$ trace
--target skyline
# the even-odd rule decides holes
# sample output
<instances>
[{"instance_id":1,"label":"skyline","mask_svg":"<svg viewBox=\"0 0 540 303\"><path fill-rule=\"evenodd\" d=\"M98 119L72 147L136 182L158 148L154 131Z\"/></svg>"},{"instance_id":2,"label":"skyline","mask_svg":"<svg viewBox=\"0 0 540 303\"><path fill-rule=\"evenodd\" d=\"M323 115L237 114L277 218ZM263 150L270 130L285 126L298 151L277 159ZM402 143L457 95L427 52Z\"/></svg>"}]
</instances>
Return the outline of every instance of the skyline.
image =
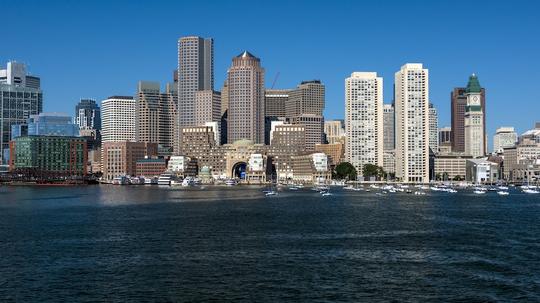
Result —
<instances>
[{"instance_id":1,"label":"skyline","mask_svg":"<svg viewBox=\"0 0 540 303\"><path fill-rule=\"evenodd\" d=\"M477 3L460 2L427 4L415 0L407 6L390 0L380 5L347 3L340 7L325 7L322 1L307 7L302 1L287 5L280 1L269 4L256 4L255 12L264 10L264 14L243 14L241 18L228 18L225 24L218 22L235 10L216 2L208 9L200 12L208 15L203 23L195 22L190 14L174 13L210 7L209 3L201 4L187 3L167 5L148 3L135 4L119 1L106 5L99 1L91 4L56 1L45 5L34 1L3 4L12 12L4 17L9 24L24 15L26 22L18 22L16 30L3 33L9 47L0 49L0 59L4 63L11 59L28 64L30 73L41 76L44 93L44 111L72 113L79 98L92 98L101 101L112 95L135 95L138 81L159 81L162 87L171 80L177 61L177 41L181 36L196 35L215 39L215 89L220 90L232 58L246 49L259 58L266 71L266 85L269 89L279 71L275 88L294 88L302 80L319 79L327 86L325 117L330 120L344 118L344 80L353 72L377 72L384 80L384 104L392 101L393 74L406 62L420 62L430 70L430 97L439 112L439 127L450 125L450 92L455 87L464 87L470 74L476 73L482 86L486 88L489 149L496 128L513 125L520 134L533 126L540 96L534 85L539 75L539 61L530 60L539 50L539 43L531 43L531 37L538 37L540 25L533 12L540 5L523 1L511 16L504 15L504 3L497 2L483 8ZM421 18L411 21L416 36L406 35L406 27L397 28L397 16L421 13ZM144 8L148 15L144 23L131 22L119 23L118 16L138 16ZM385 21L366 28L371 32L363 38L362 24L371 24L376 21ZM38 46L28 48L27 38L30 34ZM471 22L462 16L468 12L475 18ZM374 13L365 15L356 13L367 10ZM320 43L316 43L320 37L331 37ZM98 24L104 20L111 20L115 26L108 23ZM455 10L460 7L467 8L459 13ZM83 13L94 18L80 18ZM237 1L236 8L246 1ZM357 16L365 18L358 24ZM242 26L251 22L257 26ZM161 22L150 22L158 17ZM503 15L506 23L499 22ZM313 24L305 23L323 19ZM358 38L349 38L358 33Z\"/></svg>"}]
</instances>

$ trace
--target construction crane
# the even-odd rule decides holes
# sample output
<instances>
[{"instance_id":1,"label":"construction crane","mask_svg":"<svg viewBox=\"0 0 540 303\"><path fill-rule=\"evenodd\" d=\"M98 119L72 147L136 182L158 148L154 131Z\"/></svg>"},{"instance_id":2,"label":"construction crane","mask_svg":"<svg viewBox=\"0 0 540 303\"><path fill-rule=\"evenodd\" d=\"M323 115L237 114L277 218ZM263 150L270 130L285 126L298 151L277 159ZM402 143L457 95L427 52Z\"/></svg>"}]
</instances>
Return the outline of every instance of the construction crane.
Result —
<instances>
[{"instance_id":1,"label":"construction crane","mask_svg":"<svg viewBox=\"0 0 540 303\"><path fill-rule=\"evenodd\" d=\"M271 89L274 89L274 87L279 77L280 73L279 71L278 71L274 79L272 84Z\"/></svg>"}]
</instances>

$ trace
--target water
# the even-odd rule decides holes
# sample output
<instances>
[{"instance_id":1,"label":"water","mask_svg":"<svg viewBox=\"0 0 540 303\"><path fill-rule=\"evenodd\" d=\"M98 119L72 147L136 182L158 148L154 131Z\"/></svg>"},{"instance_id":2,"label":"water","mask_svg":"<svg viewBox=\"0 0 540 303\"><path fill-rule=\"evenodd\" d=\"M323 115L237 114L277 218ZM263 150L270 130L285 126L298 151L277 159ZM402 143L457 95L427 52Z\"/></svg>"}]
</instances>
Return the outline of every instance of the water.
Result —
<instances>
[{"instance_id":1,"label":"water","mask_svg":"<svg viewBox=\"0 0 540 303\"><path fill-rule=\"evenodd\" d=\"M333 190L334 196L324 197L308 189L299 192L283 191L278 196L265 198L259 187L209 187L189 190L152 187L89 186L79 187L0 187L0 302L37 302L141 302L204 302L209 301L280 302L451 301L540 301L540 197L513 192L507 197L499 197L493 192L480 197L470 193L434 193L424 196L397 194L378 196L373 193Z\"/></svg>"}]
</instances>

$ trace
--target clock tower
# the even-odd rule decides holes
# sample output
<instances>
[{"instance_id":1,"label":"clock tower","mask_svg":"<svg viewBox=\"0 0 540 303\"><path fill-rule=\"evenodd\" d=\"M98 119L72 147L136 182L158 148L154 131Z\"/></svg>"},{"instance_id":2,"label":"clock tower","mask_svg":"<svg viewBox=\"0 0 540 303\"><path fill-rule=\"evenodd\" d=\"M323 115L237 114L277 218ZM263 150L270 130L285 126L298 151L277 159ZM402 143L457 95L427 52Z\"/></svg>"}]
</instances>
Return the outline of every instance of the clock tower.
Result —
<instances>
[{"instance_id":1,"label":"clock tower","mask_svg":"<svg viewBox=\"0 0 540 303\"><path fill-rule=\"evenodd\" d=\"M483 120L484 112L481 101L481 91L482 89L476 75L472 74L469 78L466 90L467 101L465 111L464 123L465 143L465 153L474 157L483 157L487 151L485 151L484 138L485 138Z\"/></svg>"}]
</instances>

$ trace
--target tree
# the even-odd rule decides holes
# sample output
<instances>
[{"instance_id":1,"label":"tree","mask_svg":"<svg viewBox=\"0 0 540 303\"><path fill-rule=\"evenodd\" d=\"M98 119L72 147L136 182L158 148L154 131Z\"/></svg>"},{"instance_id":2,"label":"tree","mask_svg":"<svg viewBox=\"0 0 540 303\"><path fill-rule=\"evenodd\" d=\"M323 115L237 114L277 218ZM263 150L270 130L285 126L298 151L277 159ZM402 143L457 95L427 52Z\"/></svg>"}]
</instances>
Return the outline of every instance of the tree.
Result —
<instances>
[{"instance_id":1,"label":"tree","mask_svg":"<svg viewBox=\"0 0 540 303\"><path fill-rule=\"evenodd\" d=\"M363 170L363 176L368 177L374 177L383 178L385 175L383 168L372 164L365 164L363 167L362 172Z\"/></svg>"},{"instance_id":2,"label":"tree","mask_svg":"<svg viewBox=\"0 0 540 303\"><path fill-rule=\"evenodd\" d=\"M449 174L446 172L444 172L442 176L443 181L445 181L449 180Z\"/></svg>"},{"instance_id":3,"label":"tree","mask_svg":"<svg viewBox=\"0 0 540 303\"><path fill-rule=\"evenodd\" d=\"M355 168L351 163L347 162L342 162L335 167L334 176L337 179L356 180L357 174L357 172Z\"/></svg>"},{"instance_id":4,"label":"tree","mask_svg":"<svg viewBox=\"0 0 540 303\"><path fill-rule=\"evenodd\" d=\"M453 181L463 181L464 179L463 180L462 176L456 175L453 179Z\"/></svg>"}]
</instances>

